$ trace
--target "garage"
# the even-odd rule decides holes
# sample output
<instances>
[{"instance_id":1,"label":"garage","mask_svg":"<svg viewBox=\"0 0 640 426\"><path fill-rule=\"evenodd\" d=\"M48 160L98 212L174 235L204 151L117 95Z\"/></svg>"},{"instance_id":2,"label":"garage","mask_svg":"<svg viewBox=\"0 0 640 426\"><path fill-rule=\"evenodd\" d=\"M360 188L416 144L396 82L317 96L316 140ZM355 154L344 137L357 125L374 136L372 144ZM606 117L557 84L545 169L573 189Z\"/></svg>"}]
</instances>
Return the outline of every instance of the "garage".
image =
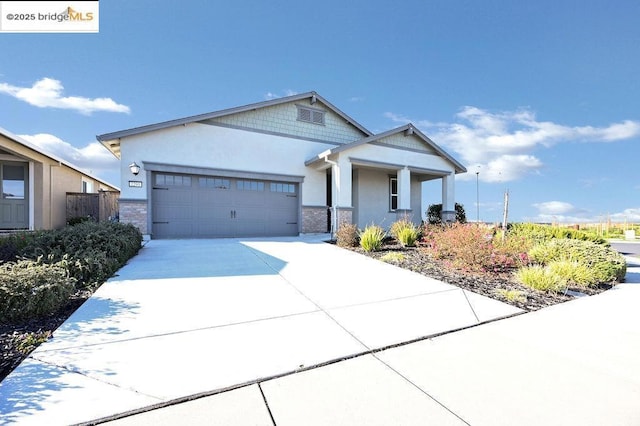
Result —
<instances>
[{"instance_id":1,"label":"garage","mask_svg":"<svg viewBox=\"0 0 640 426\"><path fill-rule=\"evenodd\" d=\"M155 172L152 176L152 234L154 238L195 238L285 236L298 235L299 183L251 178L197 175Z\"/></svg>"}]
</instances>

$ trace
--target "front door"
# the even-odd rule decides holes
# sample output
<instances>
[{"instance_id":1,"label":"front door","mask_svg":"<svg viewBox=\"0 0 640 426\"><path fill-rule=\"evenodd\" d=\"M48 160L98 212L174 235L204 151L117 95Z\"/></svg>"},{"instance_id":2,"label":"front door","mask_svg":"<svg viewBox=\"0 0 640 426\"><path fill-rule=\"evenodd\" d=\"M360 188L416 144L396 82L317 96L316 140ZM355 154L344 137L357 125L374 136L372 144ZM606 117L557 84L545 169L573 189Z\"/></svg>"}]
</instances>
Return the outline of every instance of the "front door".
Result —
<instances>
[{"instance_id":1,"label":"front door","mask_svg":"<svg viewBox=\"0 0 640 426\"><path fill-rule=\"evenodd\" d=\"M4 162L0 164L0 187L2 195L0 202L0 229L23 229L28 228L28 192L27 188L28 178L28 163Z\"/></svg>"}]
</instances>

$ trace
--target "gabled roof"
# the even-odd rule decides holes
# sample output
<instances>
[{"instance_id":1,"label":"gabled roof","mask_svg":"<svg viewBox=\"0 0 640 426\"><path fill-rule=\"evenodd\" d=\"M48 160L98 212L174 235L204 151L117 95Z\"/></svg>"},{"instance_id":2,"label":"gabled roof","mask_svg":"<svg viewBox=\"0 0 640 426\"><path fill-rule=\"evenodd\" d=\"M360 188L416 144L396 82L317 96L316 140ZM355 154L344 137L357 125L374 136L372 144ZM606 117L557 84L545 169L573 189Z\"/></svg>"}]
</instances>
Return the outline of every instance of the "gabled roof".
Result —
<instances>
[{"instance_id":1,"label":"gabled roof","mask_svg":"<svg viewBox=\"0 0 640 426\"><path fill-rule=\"evenodd\" d=\"M70 168L88 177L114 189L120 190L118 187L103 180L83 170L77 166L52 154L46 152L34 144L12 133L5 129L0 127L0 135L1 135L35 152L53 160Z\"/></svg>"},{"instance_id":2,"label":"gabled roof","mask_svg":"<svg viewBox=\"0 0 640 426\"><path fill-rule=\"evenodd\" d=\"M365 135L370 136L374 134L368 130L314 91L304 93L241 106L177 119L143 126L95 136L98 140L117 157L119 158L119 151L120 139L122 138L167 128L201 121L258 109L306 99L312 99L320 101L335 113L340 116L348 123L360 130Z\"/></svg>"},{"instance_id":3,"label":"gabled roof","mask_svg":"<svg viewBox=\"0 0 640 426\"><path fill-rule=\"evenodd\" d=\"M441 156L453 164L455 169L456 173L464 173L468 170L453 157L436 144L411 123L399 127L379 134L369 136L365 138L329 149L322 152L316 156L306 161L305 165L309 166L317 162L322 161L328 156L352 149L363 144L371 143L390 136L403 132L408 136L413 134L423 142L429 146Z\"/></svg>"}]
</instances>

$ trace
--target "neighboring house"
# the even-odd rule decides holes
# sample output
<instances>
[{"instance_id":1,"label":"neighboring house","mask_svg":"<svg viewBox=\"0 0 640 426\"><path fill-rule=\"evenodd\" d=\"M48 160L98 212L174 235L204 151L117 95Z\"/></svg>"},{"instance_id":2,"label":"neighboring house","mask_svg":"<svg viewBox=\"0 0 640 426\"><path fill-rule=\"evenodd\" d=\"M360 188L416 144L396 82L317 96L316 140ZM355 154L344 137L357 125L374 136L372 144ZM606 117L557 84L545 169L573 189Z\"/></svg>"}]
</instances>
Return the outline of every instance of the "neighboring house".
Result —
<instances>
[{"instance_id":1,"label":"neighboring house","mask_svg":"<svg viewBox=\"0 0 640 426\"><path fill-rule=\"evenodd\" d=\"M351 222L363 227L372 222L387 227L398 218L408 216L418 223L426 206L421 198L421 186L424 181L442 180L442 198L429 202L442 204L447 219L455 218L454 203L455 174L467 172L464 167L411 124L378 134L372 133L315 92L301 94L97 136L98 140L121 160L122 191L120 201L120 220L136 224L144 234L157 238L271 236L322 233L335 229L340 222ZM135 177L129 169L133 162L142 168Z\"/></svg>"},{"instance_id":2,"label":"neighboring house","mask_svg":"<svg viewBox=\"0 0 640 426\"><path fill-rule=\"evenodd\" d=\"M82 171L77 167L53 155L46 153L33 144L5 130L0 127L0 188L2 195L0 202L0 230L33 229L50 229L62 227L66 224L66 192L120 191L117 187Z\"/></svg>"}]
</instances>

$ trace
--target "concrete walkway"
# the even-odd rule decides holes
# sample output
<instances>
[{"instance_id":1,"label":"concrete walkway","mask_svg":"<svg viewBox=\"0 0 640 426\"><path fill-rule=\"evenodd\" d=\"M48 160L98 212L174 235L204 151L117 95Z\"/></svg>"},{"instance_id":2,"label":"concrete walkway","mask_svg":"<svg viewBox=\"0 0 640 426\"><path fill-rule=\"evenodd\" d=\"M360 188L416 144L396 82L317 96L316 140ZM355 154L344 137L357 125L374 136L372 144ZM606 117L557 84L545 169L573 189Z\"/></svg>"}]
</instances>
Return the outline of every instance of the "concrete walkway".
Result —
<instances>
[{"instance_id":1,"label":"concrete walkway","mask_svg":"<svg viewBox=\"0 0 640 426\"><path fill-rule=\"evenodd\" d=\"M377 424L369 419L397 419L378 424L414 424L422 418L459 422L459 418L382 356L399 352L373 352L402 343L459 329L519 313L518 309L438 281L326 244L320 237L241 240L153 240L113 278L107 282L43 344L0 384L0 423L50 425L88 422L153 406L162 406L199 396L203 398L120 420L126 422L157 424L157 415L171 424L262 424L333 424Z\"/></svg>"},{"instance_id":2,"label":"concrete walkway","mask_svg":"<svg viewBox=\"0 0 640 426\"><path fill-rule=\"evenodd\" d=\"M187 424L194 425L428 425L640 425L640 300L640 261L629 256L627 280L611 291L592 297L586 297L531 313L401 346L356 357L322 367L252 384L239 389L108 422L110 426Z\"/></svg>"}]
</instances>

